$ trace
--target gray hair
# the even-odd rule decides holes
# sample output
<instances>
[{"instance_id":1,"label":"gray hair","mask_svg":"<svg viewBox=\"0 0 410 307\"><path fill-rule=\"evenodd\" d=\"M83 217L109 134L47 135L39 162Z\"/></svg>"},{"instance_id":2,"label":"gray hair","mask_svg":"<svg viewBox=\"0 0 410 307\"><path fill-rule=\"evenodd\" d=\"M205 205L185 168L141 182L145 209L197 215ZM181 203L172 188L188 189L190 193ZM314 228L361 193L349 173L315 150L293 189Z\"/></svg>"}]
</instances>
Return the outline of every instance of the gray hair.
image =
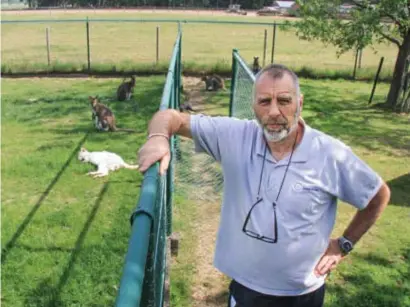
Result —
<instances>
[{"instance_id":1,"label":"gray hair","mask_svg":"<svg viewBox=\"0 0 410 307\"><path fill-rule=\"evenodd\" d=\"M298 102L300 98L300 91L299 80L296 74L291 70L284 65L280 64L271 64L261 69L255 77L255 82L253 87L254 99L255 101L256 89L256 84L259 80L263 74L267 73L272 79L282 79L286 72L292 79L296 90L296 94L297 102Z\"/></svg>"}]
</instances>

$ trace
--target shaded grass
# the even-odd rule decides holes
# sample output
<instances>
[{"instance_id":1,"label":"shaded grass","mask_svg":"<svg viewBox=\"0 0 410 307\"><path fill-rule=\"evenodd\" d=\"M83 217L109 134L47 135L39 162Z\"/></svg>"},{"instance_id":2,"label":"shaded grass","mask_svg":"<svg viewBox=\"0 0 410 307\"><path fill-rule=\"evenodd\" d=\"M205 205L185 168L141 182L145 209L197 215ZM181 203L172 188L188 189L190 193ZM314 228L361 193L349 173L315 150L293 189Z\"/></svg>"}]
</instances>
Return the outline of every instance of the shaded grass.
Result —
<instances>
[{"instance_id":1,"label":"shaded grass","mask_svg":"<svg viewBox=\"0 0 410 307\"><path fill-rule=\"evenodd\" d=\"M135 163L137 151L144 141L147 122L160 103L164 77L139 78L134 98L129 102L117 102L113 96L120 79L56 79L52 80L36 79L14 80L3 79L2 84L2 283L2 306L108 306L114 303L130 235L129 217L137 202L142 177L137 171L121 170L110 174L108 178L92 179L84 174L94 169L93 165L80 163L77 159L77 147L83 146L92 151L106 150L118 153L129 163ZM98 93L115 112L119 127L132 127L142 132L134 134L94 132L89 104L87 97Z\"/></svg>"},{"instance_id":2,"label":"shaded grass","mask_svg":"<svg viewBox=\"0 0 410 307\"><path fill-rule=\"evenodd\" d=\"M126 22L93 22L92 18L122 18L168 19L175 20L182 19L224 21L273 22L278 20L271 17L232 16L197 16L159 12L154 14L118 12L106 13L101 11L66 14L51 12L43 15L35 14L19 15L3 14L4 19L44 19L81 18L90 17L90 35L91 67L94 72L108 71L112 72L125 71L155 71L159 69L165 72L167 67L161 64L156 68L156 27L160 27L159 54L159 63L168 63L177 32L177 24L161 22L144 23ZM53 71L71 72L86 71L87 65L87 56L85 22L73 23L58 23L47 22L28 24L2 24L2 73ZM262 63L264 30L268 30L266 64L271 62L272 34L272 26L183 23L183 53L184 71L191 72L211 71L228 74L230 70L232 49L237 48L246 61L251 63L254 56L259 56ZM293 30L287 31L277 28L274 61L287 65L305 76L312 75L316 77L352 77L354 62L354 53L350 52L337 58L335 48L316 41L309 42L298 39ZM385 60L380 79L390 78L398 50L393 45L380 44L375 47L377 54L369 47L363 51L362 68L358 72L358 78L374 79L380 57L384 56ZM50 27L51 55L52 66L47 68L47 57L45 39L45 27ZM24 41L17 38L24 33Z\"/></svg>"}]
</instances>

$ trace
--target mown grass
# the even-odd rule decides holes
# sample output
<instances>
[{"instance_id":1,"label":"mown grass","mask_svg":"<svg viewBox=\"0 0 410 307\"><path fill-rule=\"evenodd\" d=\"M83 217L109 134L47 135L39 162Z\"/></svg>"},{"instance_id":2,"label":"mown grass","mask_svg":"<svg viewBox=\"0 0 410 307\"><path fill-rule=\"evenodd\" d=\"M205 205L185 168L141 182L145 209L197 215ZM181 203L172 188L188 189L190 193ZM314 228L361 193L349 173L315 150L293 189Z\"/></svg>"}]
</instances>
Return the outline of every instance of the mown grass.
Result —
<instances>
[{"instance_id":1,"label":"mown grass","mask_svg":"<svg viewBox=\"0 0 410 307\"><path fill-rule=\"evenodd\" d=\"M78 148L83 146L92 151L108 150L119 154L130 163L136 163L136 152L145 140L147 122L159 105L164 77L140 78L134 98L129 102L117 102L114 93L121 79L44 79L2 80L2 209L2 306L112 306L114 303L128 245L130 230L129 217L137 203L142 176L138 171L121 170L111 173L107 178L93 179L85 174L95 167L77 160ZM137 129L137 134L95 132L92 124L88 96L97 94L113 109L117 117L117 126Z\"/></svg>"},{"instance_id":2,"label":"mown grass","mask_svg":"<svg viewBox=\"0 0 410 307\"><path fill-rule=\"evenodd\" d=\"M129 216L137 201L142 177L138 172L120 170L103 179L91 179L84 174L94 167L76 160L77 148L84 146L91 150L107 150L119 153L126 161L135 162L135 154L144 141L147 122L158 107L164 81L163 77L139 78L134 100L124 103L115 101L114 94L120 79L29 79L16 80L3 79L2 84L2 250L2 305L8 306L111 306L114 302L130 235ZM410 306L409 258L410 204L410 152L409 117L388 113L376 108L368 108L367 102L371 87L370 83L338 81L318 81L302 79L301 84L305 97L303 115L307 123L345 141L382 176L392 189L391 202L382 217L358 245L355 250L329 278L326 306L335 307L359 306L394 307ZM174 231L181 233L180 252L173 265L171 275L171 296L174 306L191 306L192 281L196 278L195 252L198 248L196 223L201 217L182 191L176 191L174 214ZM93 131L87 96L98 94L117 114L118 126L134 128L142 132L133 135L122 133L97 133ZM228 95L220 93L206 97L207 112L215 114L227 114ZM341 233L354 213L353 208L340 203L335 237ZM374 101L382 102L387 91L387 85L379 84ZM226 287L214 300L226 297Z\"/></svg>"},{"instance_id":3,"label":"mown grass","mask_svg":"<svg viewBox=\"0 0 410 307\"><path fill-rule=\"evenodd\" d=\"M334 307L349 307L353 306L366 307L401 307L410 306L410 281L409 277L410 267L410 239L408 235L410 228L410 193L407 189L410 185L410 116L387 113L382 110L367 105L372 83L337 81L318 81L301 79L301 85L305 98L303 116L308 124L344 141L363 159L382 176L391 189L392 193L390 204L378 221L356 246L354 251L328 278L325 306ZM192 266L183 267L188 261L193 263L201 261L195 257L197 249L206 249L190 238L197 236L203 229L181 229L181 236L184 238L180 244L185 247L180 253L178 264L179 274L177 287L184 290L189 288L193 278L200 278L197 272L192 270ZM208 95L203 109L207 114L228 115L228 97L223 92L216 95ZM334 237L341 235L356 211L346 203L339 203L336 227L333 232ZM227 290L227 281L221 281L222 287L217 295L205 299L210 302L219 302L219 306L226 306ZM388 89L386 85L379 85L373 103L383 102ZM202 216L190 216L189 224L201 225ZM180 215L190 214L194 206L180 208ZM191 298L190 304L176 306L190 306L195 301ZM201 177L207 177L205 170ZM192 294L193 289L185 295Z\"/></svg>"},{"instance_id":4,"label":"mown grass","mask_svg":"<svg viewBox=\"0 0 410 307\"><path fill-rule=\"evenodd\" d=\"M155 22L140 23L136 22L93 22L96 18L111 19L141 18L148 19L195 20L258 22L281 22L271 17L231 16L209 16L158 12L154 13L115 11L109 13L97 10L74 13L50 12L19 15L19 12L2 14L2 19L45 19L52 20L71 19L84 19L84 22L54 22L7 24L2 24L2 73L33 72L87 72L87 53L85 17L90 17L90 38L91 70L96 73L107 72L127 72L131 71L146 72L166 71L178 28L177 23ZM237 48L246 61L251 63L254 56L258 56L263 65L264 29L268 30L266 64L271 62L272 37L273 27L260 25L239 25L192 23L182 23L183 35L183 59L185 72L199 73L205 71L213 71L229 75L232 49ZM317 41L307 41L299 40L293 30L285 31L277 27L274 61L282 63L307 76L348 77L352 76L354 64L354 52L349 52L338 58L334 47L324 45ZM370 47L364 50L361 66L356 77L370 79L374 78L381 56L385 57L381 78L387 79L391 76L397 51L395 46L388 44L375 45L376 54ZM51 65L47 67L47 52L45 35L46 27L50 27ZM159 50L159 63L156 64L156 26L160 27Z\"/></svg>"}]
</instances>

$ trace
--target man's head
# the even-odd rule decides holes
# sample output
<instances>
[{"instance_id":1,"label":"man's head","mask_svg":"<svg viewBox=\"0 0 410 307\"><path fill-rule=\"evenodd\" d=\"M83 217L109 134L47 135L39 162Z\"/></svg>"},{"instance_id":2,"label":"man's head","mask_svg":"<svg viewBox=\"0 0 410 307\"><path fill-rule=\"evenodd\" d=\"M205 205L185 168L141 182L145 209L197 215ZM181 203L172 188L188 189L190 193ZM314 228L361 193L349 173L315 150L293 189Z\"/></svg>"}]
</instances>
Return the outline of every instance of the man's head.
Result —
<instances>
[{"instance_id":1,"label":"man's head","mask_svg":"<svg viewBox=\"0 0 410 307\"><path fill-rule=\"evenodd\" d=\"M277 142L283 140L293 131L297 128L299 118L303 103L303 97L300 92L299 83L297 76L285 66L278 64L271 64L262 69L256 76L254 88L254 99L253 106L256 117L259 123L264 130L264 134L268 141L273 142Z\"/></svg>"}]
</instances>

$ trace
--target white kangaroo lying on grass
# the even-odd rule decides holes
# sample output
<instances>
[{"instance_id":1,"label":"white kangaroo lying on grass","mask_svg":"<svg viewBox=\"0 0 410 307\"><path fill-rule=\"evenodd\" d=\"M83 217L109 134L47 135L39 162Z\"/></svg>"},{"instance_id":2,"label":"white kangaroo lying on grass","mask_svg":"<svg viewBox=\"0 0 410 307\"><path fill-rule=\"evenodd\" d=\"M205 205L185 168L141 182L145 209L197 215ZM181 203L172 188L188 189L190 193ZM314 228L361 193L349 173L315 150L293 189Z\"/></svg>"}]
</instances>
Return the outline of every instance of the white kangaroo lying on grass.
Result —
<instances>
[{"instance_id":1,"label":"white kangaroo lying on grass","mask_svg":"<svg viewBox=\"0 0 410 307\"><path fill-rule=\"evenodd\" d=\"M105 151L97 152L88 152L85 148L81 148L81 149L78 155L79 160L86 163L89 162L97 166L97 171L91 171L86 174L89 175L93 175L94 178L99 177L103 177L107 175L110 171L114 171L121 168L133 169L137 169L140 167L137 165L132 165L125 163L123 159L117 154Z\"/></svg>"}]
</instances>

